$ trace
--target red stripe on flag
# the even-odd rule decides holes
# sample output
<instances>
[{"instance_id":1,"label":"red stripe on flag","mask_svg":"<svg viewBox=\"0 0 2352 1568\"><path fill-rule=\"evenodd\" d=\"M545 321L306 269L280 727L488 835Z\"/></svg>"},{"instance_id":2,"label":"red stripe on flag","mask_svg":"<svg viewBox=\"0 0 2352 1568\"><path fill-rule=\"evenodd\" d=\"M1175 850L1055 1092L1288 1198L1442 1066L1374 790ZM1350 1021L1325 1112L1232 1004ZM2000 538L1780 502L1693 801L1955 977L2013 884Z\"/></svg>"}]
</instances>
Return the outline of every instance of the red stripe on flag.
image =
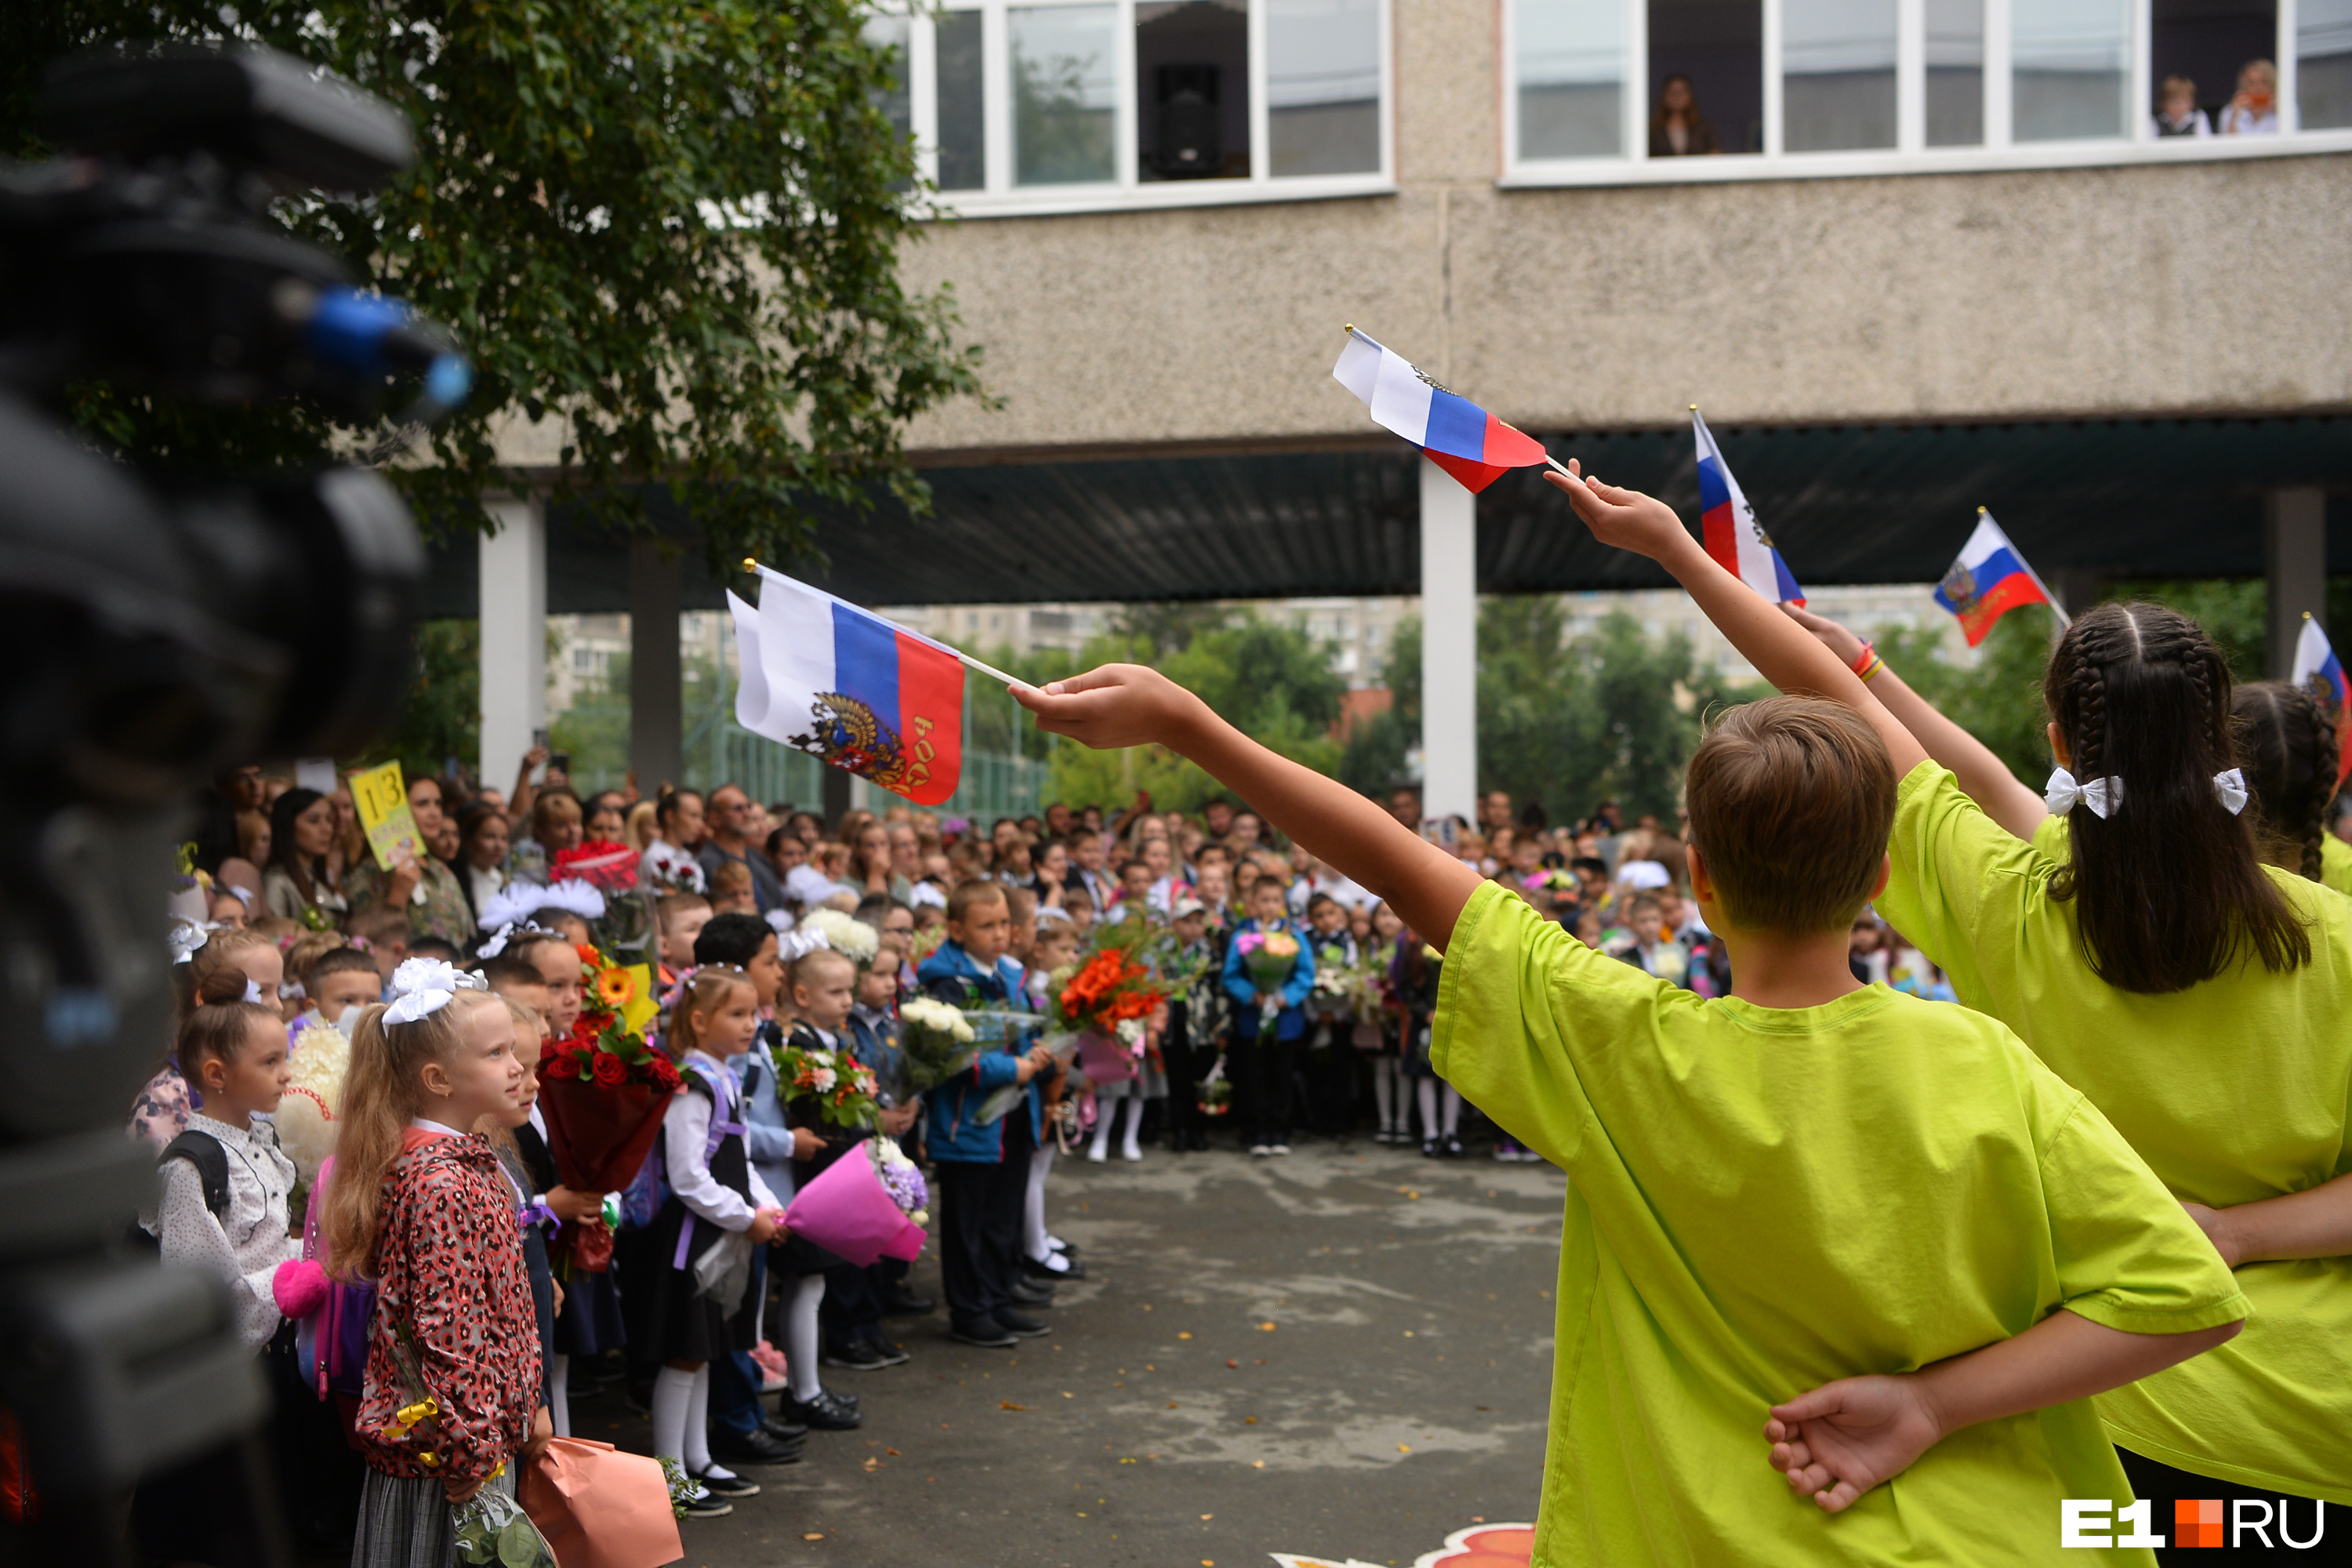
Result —
<instances>
[{"instance_id":1,"label":"red stripe on flag","mask_svg":"<svg viewBox=\"0 0 2352 1568\"><path fill-rule=\"evenodd\" d=\"M1428 458L1454 478L1474 494L1481 492L1508 470L1508 466L1498 466L1443 453L1432 448L1423 448Z\"/></svg>"},{"instance_id":2,"label":"red stripe on flag","mask_svg":"<svg viewBox=\"0 0 2352 1568\"><path fill-rule=\"evenodd\" d=\"M908 764L907 787L898 792L916 805L939 805L954 795L960 782L965 669L959 658L900 632L898 636L900 739Z\"/></svg>"},{"instance_id":3,"label":"red stripe on flag","mask_svg":"<svg viewBox=\"0 0 2352 1568\"><path fill-rule=\"evenodd\" d=\"M1732 503L1727 500L1702 513L1704 548L1715 561L1736 577L1741 575Z\"/></svg>"},{"instance_id":4,"label":"red stripe on flag","mask_svg":"<svg viewBox=\"0 0 2352 1568\"><path fill-rule=\"evenodd\" d=\"M1486 416L1482 457L1486 464L1505 468L1537 465L1546 463L1547 454L1539 442L1499 420L1490 413Z\"/></svg>"},{"instance_id":5,"label":"red stripe on flag","mask_svg":"<svg viewBox=\"0 0 2352 1568\"><path fill-rule=\"evenodd\" d=\"M1971 647L1979 646L2000 616L2011 610L2026 605L2048 603L2045 596L2029 574L2019 571L1997 584L1967 612L1958 617L1966 640Z\"/></svg>"}]
</instances>

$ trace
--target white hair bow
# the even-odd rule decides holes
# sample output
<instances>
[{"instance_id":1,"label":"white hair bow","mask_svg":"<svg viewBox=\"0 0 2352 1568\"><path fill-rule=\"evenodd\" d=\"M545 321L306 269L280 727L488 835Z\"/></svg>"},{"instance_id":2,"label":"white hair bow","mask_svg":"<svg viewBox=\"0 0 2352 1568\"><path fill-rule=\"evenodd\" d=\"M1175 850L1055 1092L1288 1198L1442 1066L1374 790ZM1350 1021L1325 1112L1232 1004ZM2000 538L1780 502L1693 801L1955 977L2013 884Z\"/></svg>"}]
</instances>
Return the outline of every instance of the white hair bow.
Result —
<instances>
[{"instance_id":1,"label":"white hair bow","mask_svg":"<svg viewBox=\"0 0 2352 1568\"><path fill-rule=\"evenodd\" d=\"M486 960L497 957L503 952L512 936L521 933L536 933L550 934L534 922L525 920L510 921L502 924L490 938L482 942L476 952L478 959Z\"/></svg>"},{"instance_id":2,"label":"white hair bow","mask_svg":"<svg viewBox=\"0 0 2352 1568\"><path fill-rule=\"evenodd\" d=\"M2234 816L2242 813L2250 798L2241 770L2233 768L2214 774L2212 784L2217 796L2226 811Z\"/></svg>"},{"instance_id":3,"label":"white hair bow","mask_svg":"<svg viewBox=\"0 0 2352 1568\"><path fill-rule=\"evenodd\" d=\"M833 944L824 930L811 926L803 926L779 935L779 957L786 964L793 963L814 951L831 948Z\"/></svg>"},{"instance_id":4,"label":"white hair bow","mask_svg":"<svg viewBox=\"0 0 2352 1568\"><path fill-rule=\"evenodd\" d=\"M415 958L404 961L395 970L390 985L396 998L386 1011L386 1023L413 1023L430 1016L452 1001L458 989L487 990L487 982L482 976L460 972L445 960Z\"/></svg>"},{"instance_id":5,"label":"white hair bow","mask_svg":"<svg viewBox=\"0 0 2352 1568\"><path fill-rule=\"evenodd\" d=\"M2045 790L2045 806L2053 815L2064 816L2078 803L2087 806L2096 816L2105 819L2119 809L2125 793L2121 778L2113 776L2079 783L2067 768L2061 766L2053 770Z\"/></svg>"},{"instance_id":6,"label":"white hair bow","mask_svg":"<svg viewBox=\"0 0 2352 1568\"><path fill-rule=\"evenodd\" d=\"M168 940L175 965L190 962L194 952L207 943L213 924L174 918Z\"/></svg>"},{"instance_id":7,"label":"white hair bow","mask_svg":"<svg viewBox=\"0 0 2352 1568\"><path fill-rule=\"evenodd\" d=\"M761 917L778 935L780 939L784 939L793 931L796 923L789 910L780 907L767 910Z\"/></svg>"},{"instance_id":8,"label":"white hair bow","mask_svg":"<svg viewBox=\"0 0 2352 1568\"><path fill-rule=\"evenodd\" d=\"M258 982L248 977L243 999L247 1004L268 1005Z\"/></svg>"}]
</instances>

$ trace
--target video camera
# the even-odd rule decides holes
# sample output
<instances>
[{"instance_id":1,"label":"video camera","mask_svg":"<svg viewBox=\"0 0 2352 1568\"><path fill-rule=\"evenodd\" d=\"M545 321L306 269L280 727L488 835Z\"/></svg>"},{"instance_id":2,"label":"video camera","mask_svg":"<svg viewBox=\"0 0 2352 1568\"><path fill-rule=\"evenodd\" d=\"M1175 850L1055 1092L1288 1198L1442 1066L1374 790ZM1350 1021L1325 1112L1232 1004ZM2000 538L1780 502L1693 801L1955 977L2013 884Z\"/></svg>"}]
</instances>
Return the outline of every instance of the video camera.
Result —
<instances>
[{"instance_id":1,"label":"video camera","mask_svg":"<svg viewBox=\"0 0 2352 1568\"><path fill-rule=\"evenodd\" d=\"M54 67L44 91L45 132L62 156L0 169L0 1400L14 1415L44 1521L41 1561L127 1562L120 1502L141 1476L251 1432L266 1396L217 1286L120 1249L127 1220L154 1191L152 1154L123 1135L129 1106L163 1057L172 1016L162 912L194 794L227 764L258 756L350 754L392 713L411 674L411 628L426 561L405 505L376 472L347 464L229 482L142 469L106 456L48 413L72 382L94 379L183 399L247 404L300 395L345 421L369 417L394 375L420 378L409 424L430 424L464 397L471 374L443 334L397 303L359 291L338 261L268 220L274 199L370 191L414 158L410 127L390 106L289 57L254 46L126 46Z\"/></svg>"}]
</instances>

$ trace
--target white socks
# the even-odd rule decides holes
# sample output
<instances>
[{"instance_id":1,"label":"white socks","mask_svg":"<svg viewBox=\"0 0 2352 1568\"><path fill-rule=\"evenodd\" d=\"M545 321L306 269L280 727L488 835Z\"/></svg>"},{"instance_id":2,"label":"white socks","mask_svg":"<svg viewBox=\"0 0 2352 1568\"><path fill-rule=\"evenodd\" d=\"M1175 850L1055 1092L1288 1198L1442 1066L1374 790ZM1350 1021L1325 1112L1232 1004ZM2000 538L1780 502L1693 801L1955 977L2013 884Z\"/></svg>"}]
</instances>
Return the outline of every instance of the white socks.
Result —
<instances>
[{"instance_id":1,"label":"white socks","mask_svg":"<svg viewBox=\"0 0 2352 1568\"><path fill-rule=\"evenodd\" d=\"M707 1377L707 1367L701 1374L665 1366L658 1371L653 1390L652 1405L653 1447L656 1457L667 1457L686 1464L686 1440L689 1409L698 1375Z\"/></svg>"},{"instance_id":2,"label":"white socks","mask_svg":"<svg viewBox=\"0 0 2352 1568\"><path fill-rule=\"evenodd\" d=\"M708 1411L711 1373L709 1364L705 1364L693 1373L686 1426L684 1461L689 1475L730 1479L732 1473L715 1464L709 1450L708 1436Z\"/></svg>"},{"instance_id":3,"label":"white socks","mask_svg":"<svg viewBox=\"0 0 2352 1568\"><path fill-rule=\"evenodd\" d=\"M1397 1079L1402 1058L1381 1056L1373 1058L1372 1079L1380 1128L1384 1133L1392 1131L1397 1125Z\"/></svg>"},{"instance_id":4,"label":"white socks","mask_svg":"<svg viewBox=\"0 0 2352 1568\"><path fill-rule=\"evenodd\" d=\"M1102 1163L1106 1160L1114 1121L1124 1099L1126 1085L1122 1083L1097 1089L1097 1118L1087 1155L1089 1163Z\"/></svg>"},{"instance_id":5,"label":"white socks","mask_svg":"<svg viewBox=\"0 0 2352 1568\"><path fill-rule=\"evenodd\" d=\"M1435 1079L1421 1079L1417 1084L1423 1140L1443 1136L1454 1136L1457 1131L1462 1099L1458 1090L1449 1083L1442 1085ZM1440 1121L1439 1098L1441 1087L1443 1090L1442 1126Z\"/></svg>"},{"instance_id":6,"label":"white socks","mask_svg":"<svg viewBox=\"0 0 2352 1568\"><path fill-rule=\"evenodd\" d=\"M551 1356L549 1363L549 1392L551 1416L554 1436L561 1437L572 1436L568 1406L568 1378L569 1354L557 1352Z\"/></svg>"},{"instance_id":7,"label":"white socks","mask_svg":"<svg viewBox=\"0 0 2352 1568\"><path fill-rule=\"evenodd\" d=\"M1049 1140L1045 1145L1033 1151L1024 1197L1023 1230L1024 1253L1033 1261L1045 1262L1050 1249L1045 1221L1045 1189L1058 1147Z\"/></svg>"},{"instance_id":8,"label":"white socks","mask_svg":"<svg viewBox=\"0 0 2352 1568\"><path fill-rule=\"evenodd\" d=\"M790 1398L802 1404L814 1399L822 1389L819 1374L819 1306L824 1292L824 1279L821 1274L800 1276L786 1302L785 1345Z\"/></svg>"},{"instance_id":9,"label":"white socks","mask_svg":"<svg viewBox=\"0 0 2352 1568\"><path fill-rule=\"evenodd\" d=\"M1139 1146L1139 1131L1144 1110L1144 1100L1139 1093L1131 1093L1123 1104L1128 1111L1127 1125L1122 1142L1122 1157L1129 1161L1139 1161L1142 1157Z\"/></svg>"}]
</instances>

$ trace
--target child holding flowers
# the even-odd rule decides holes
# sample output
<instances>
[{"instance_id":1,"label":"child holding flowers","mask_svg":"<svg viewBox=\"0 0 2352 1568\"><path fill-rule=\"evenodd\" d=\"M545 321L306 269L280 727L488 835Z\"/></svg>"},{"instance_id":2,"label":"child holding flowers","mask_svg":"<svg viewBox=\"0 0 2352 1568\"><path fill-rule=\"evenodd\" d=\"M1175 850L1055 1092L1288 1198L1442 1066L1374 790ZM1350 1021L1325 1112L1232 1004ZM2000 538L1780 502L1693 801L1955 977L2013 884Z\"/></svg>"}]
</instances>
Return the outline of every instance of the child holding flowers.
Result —
<instances>
[{"instance_id":1,"label":"child holding flowers","mask_svg":"<svg viewBox=\"0 0 2352 1568\"><path fill-rule=\"evenodd\" d=\"M1286 890L1279 878L1263 875L1252 883L1246 900L1251 917L1241 923L1228 946L1223 973L1225 990L1235 1005L1234 1034L1232 1050L1249 1149L1253 1156L1287 1155L1291 1117L1290 1054L1307 1030L1303 1005L1314 988L1317 964L1309 942L1301 941L1288 920Z\"/></svg>"},{"instance_id":2,"label":"child holding flowers","mask_svg":"<svg viewBox=\"0 0 2352 1568\"><path fill-rule=\"evenodd\" d=\"M650 1289L647 1352L664 1363L653 1390L652 1413L656 1456L677 1460L698 1485L688 1493L688 1517L714 1517L731 1511L730 1498L756 1495L760 1488L715 1462L709 1447L709 1363L717 1356L751 1349L756 1342L757 1302L744 1299L731 1310L698 1287L695 1263L727 1233L743 1233L758 1247L778 1233L782 1206L748 1160L737 1082L727 1063L750 1049L760 1027L758 994L745 970L707 964L688 982L674 1014L667 1045L683 1080L676 1090L659 1136L670 1193L653 1228L649 1255L656 1263Z\"/></svg>"},{"instance_id":3,"label":"child holding flowers","mask_svg":"<svg viewBox=\"0 0 2352 1568\"><path fill-rule=\"evenodd\" d=\"M511 1193L488 1144L458 1130L512 1110L523 1076L508 1007L446 964L410 960L394 975L395 1002L369 1009L355 1028L334 1173L323 1203L329 1270L373 1279L378 1295L355 1430L369 1467L352 1555L353 1568L436 1568L456 1557L456 1510L487 1488L512 1498L515 1458L537 1454L552 1431L539 1400L541 1378L534 1312Z\"/></svg>"}]
</instances>

